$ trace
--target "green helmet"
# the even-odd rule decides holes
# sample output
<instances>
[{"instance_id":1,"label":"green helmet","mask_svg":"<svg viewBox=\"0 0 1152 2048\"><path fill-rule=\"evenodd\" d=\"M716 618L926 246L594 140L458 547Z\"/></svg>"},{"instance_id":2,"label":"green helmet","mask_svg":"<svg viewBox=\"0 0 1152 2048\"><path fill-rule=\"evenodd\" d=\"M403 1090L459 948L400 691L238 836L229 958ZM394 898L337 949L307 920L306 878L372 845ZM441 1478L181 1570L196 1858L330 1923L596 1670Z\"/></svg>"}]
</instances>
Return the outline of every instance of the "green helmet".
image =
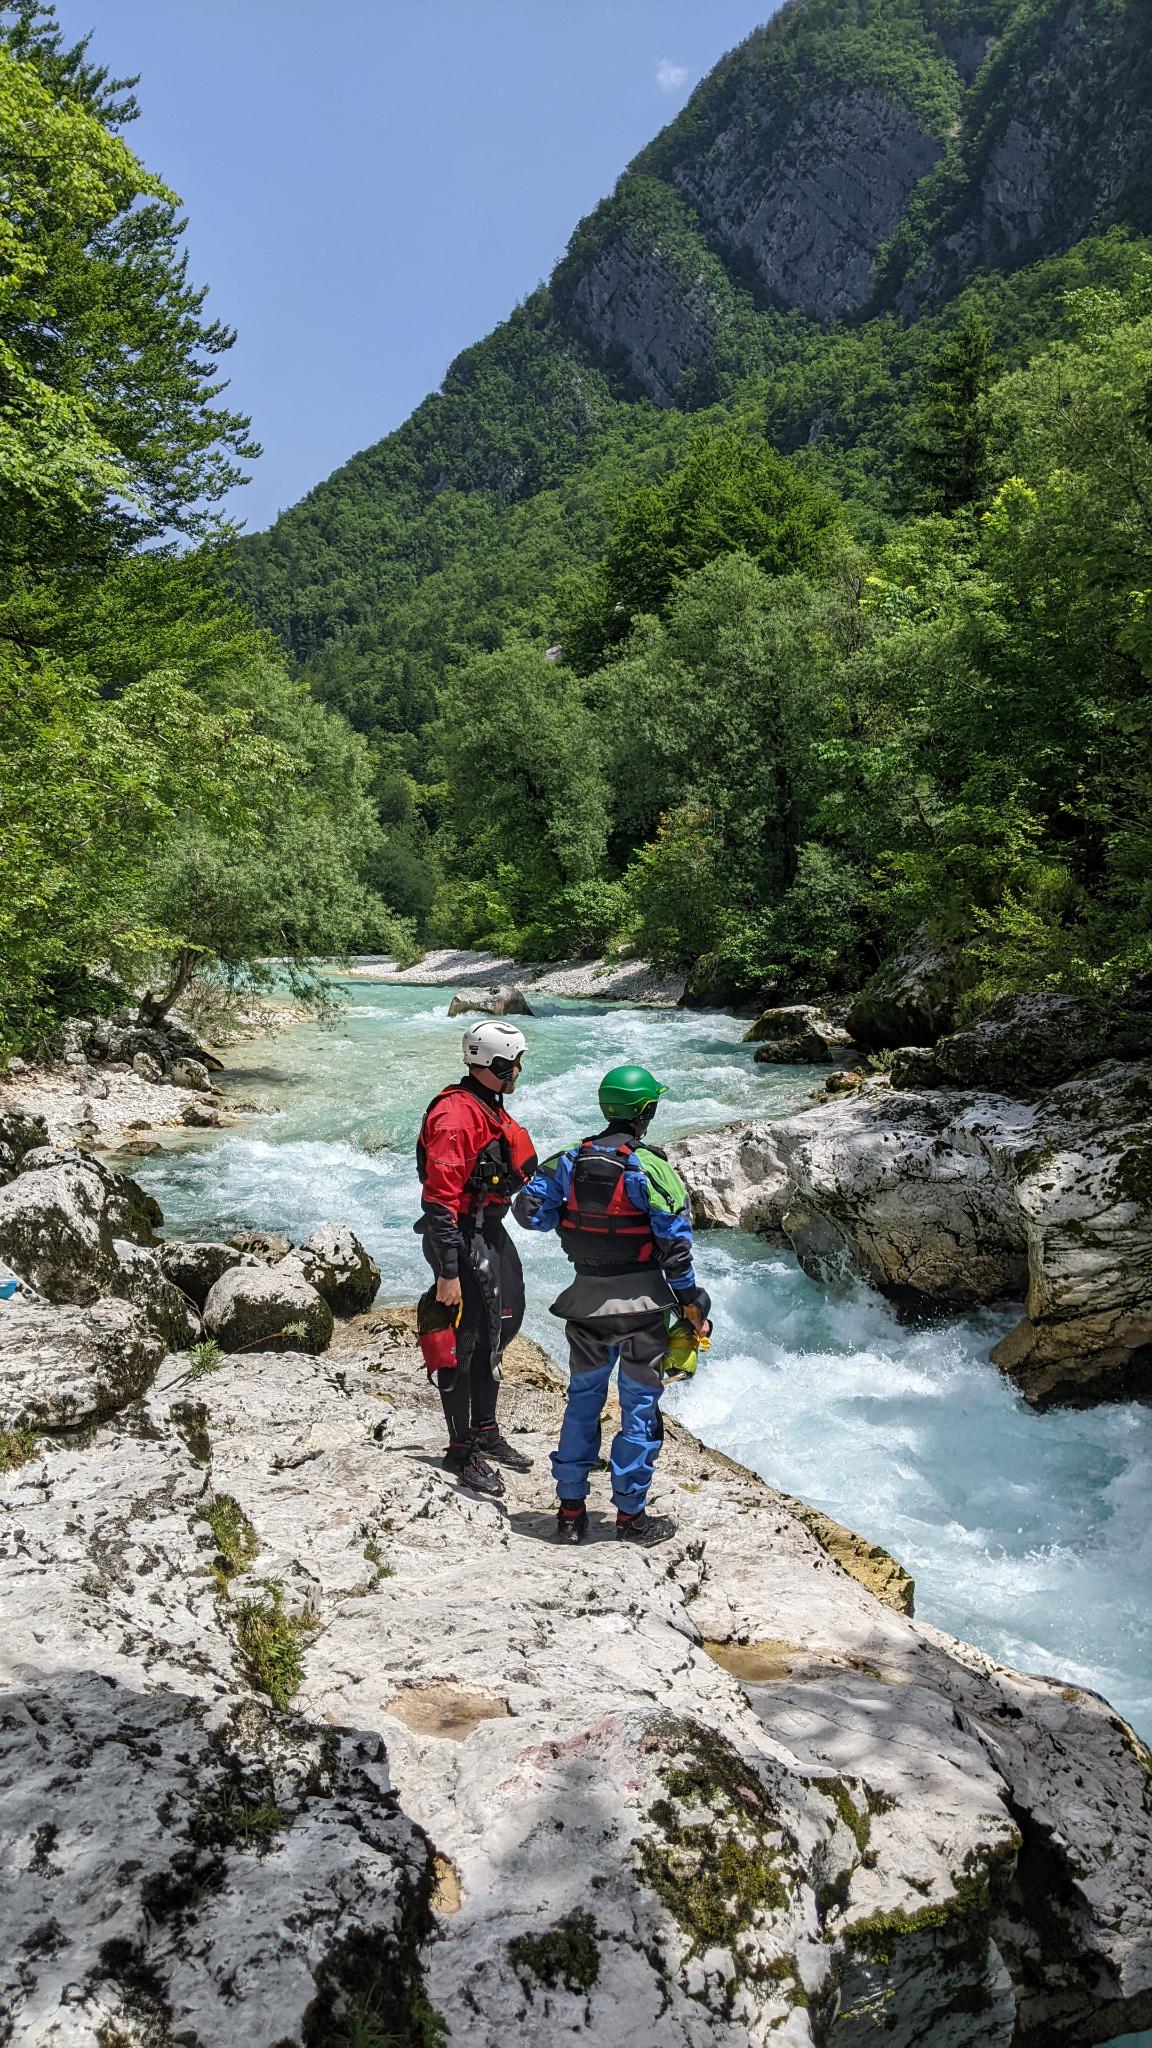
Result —
<instances>
[{"instance_id":1,"label":"green helmet","mask_svg":"<svg viewBox=\"0 0 1152 2048\"><path fill-rule=\"evenodd\" d=\"M605 1117L636 1116L647 1108L654 1107L666 1090L646 1068L636 1065L625 1065L613 1069L604 1076L598 1091L598 1102Z\"/></svg>"}]
</instances>

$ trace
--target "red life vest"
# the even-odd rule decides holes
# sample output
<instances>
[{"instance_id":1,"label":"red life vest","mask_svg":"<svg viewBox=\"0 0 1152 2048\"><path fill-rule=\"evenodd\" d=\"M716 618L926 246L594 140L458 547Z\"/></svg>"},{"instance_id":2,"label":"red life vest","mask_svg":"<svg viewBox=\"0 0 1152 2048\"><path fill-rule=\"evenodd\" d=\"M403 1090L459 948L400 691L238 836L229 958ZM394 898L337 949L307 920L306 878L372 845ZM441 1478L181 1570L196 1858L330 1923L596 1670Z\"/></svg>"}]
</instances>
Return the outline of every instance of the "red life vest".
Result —
<instances>
[{"instance_id":1,"label":"red life vest","mask_svg":"<svg viewBox=\"0 0 1152 2048\"><path fill-rule=\"evenodd\" d=\"M427 1107L417 1142L416 1153L418 1171L422 1185L426 1182L428 1169L427 1128L429 1116L440 1103L460 1096L474 1106L489 1134L479 1146L459 1203L459 1217L473 1216L479 1208L507 1208L515 1194L535 1172L538 1162L529 1134L497 1102L484 1100L476 1090L461 1082L444 1087Z\"/></svg>"},{"instance_id":2,"label":"red life vest","mask_svg":"<svg viewBox=\"0 0 1152 2048\"><path fill-rule=\"evenodd\" d=\"M653 1262L657 1251L648 1213L634 1204L626 1190L626 1167L637 1147L627 1139L614 1135L584 1139L577 1152L568 1195L559 1217L560 1242L568 1256L580 1270L589 1272L633 1270Z\"/></svg>"}]
</instances>

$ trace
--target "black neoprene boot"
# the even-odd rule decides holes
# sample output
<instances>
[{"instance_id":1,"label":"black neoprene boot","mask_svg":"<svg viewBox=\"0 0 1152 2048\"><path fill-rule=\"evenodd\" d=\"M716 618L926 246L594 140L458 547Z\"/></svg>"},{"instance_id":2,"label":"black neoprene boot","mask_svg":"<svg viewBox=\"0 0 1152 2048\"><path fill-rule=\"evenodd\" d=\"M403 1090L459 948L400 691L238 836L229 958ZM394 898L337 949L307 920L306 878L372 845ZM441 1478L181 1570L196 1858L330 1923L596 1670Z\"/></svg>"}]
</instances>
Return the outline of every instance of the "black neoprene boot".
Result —
<instances>
[{"instance_id":1,"label":"black neoprene boot","mask_svg":"<svg viewBox=\"0 0 1152 2048\"><path fill-rule=\"evenodd\" d=\"M504 1483L500 1475L475 1448L471 1443L449 1445L444 1458L444 1469L456 1476L461 1487L480 1495L492 1498L502 1498L505 1491Z\"/></svg>"},{"instance_id":2,"label":"black neoprene boot","mask_svg":"<svg viewBox=\"0 0 1152 2048\"><path fill-rule=\"evenodd\" d=\"M477 1430L474 1437L474 1446L485 1459L492 1460L515 1472L525 1473L532 1469L533 1460L523 1452L509 1443L500 1432L498 1425L494 1424Z\"/></svg>"},{"instance_id":3,"label":"black neoprene boot","mask_svg":"<svg viewBox=\"0 0 1152 2048\"><path fill-rule=\"evenodd\" d=\"M588 1516L585 1502L581 1500L560 1500L556 1531L556 1541L573 1545L581 1543L586 1538L588 1527Z\"/></svg>"},{"instance_id":4,"label":"black neoprene boot","mask_svg":"<svg viewBox=\"0 0 1152 2048\"><path fill-rule=\"evenodd\" d=\"M676 1524L671 1518L662 1516L651 1516L642 1508L638 1513L626 1515L618 1511L616 1530L617 1538L644 1547L651 1547L668 1540L676 1533Z\"/></svg>"}]
</instances>

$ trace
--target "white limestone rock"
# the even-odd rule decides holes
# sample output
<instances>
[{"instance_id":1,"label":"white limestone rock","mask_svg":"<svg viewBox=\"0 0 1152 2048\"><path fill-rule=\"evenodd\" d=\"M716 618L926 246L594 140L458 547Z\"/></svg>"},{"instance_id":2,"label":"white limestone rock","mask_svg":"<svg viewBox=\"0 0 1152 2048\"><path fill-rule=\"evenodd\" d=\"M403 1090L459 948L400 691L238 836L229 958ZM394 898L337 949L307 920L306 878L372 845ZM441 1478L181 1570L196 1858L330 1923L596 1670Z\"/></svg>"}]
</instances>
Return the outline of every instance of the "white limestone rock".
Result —
<instances>
[{"instance_id":1,"label":"white limestone rock","mask_svg":"<svg viewBox=\"0 0 1152 2048\"><path fill-rule=\"evenodd\" d=\"M159 1247L159 1257L162 1270L166 1277L201 1310L212 1285L226 1272L237 1266L258 1264L257 1259L229 1244L214 1242L169 1240Z\"/></svg>"},{"instance_id":2,"label":"white limestone rock","mask_svg":"<svg viewBox=\"0 0 1152 2048\"><path fill-rule=\"evenodd\" d=\"M681 1525L672 1545L645 1555L614 1541L605 1478L593 1475L593 1539L577 1552L552 1546L548 1464L562 1398L544 1361L521 1343L509 1355L503 1420L537 1461L500 1506L464 1496L438 1467L442 1417L399 1318L345 1326L331 1358L241 1356L189 1387L181 1359L162 1366L141 1432L110 1426L82 1448L55 1445L0 1481L0 1714L14 1762L0 1784L0 1996L15 2038L48 2048L95 2048L117 2028L134 2044L153 2031L250 2048L346 2031L375 1966L393 2028L413 2010L419 1961L428 2003L469 2048L560 2048L578 2032L606 2048L813 2048L814 2039L870 2042L880 2013L888 2040L939 2048L1009 2048L1014 2039L1069 2044L1146 2024L1152 2013L1147 1754L1100 1699L1006 1670L878 1600L834 1560L786 1498L671 1425L659 1469L659 1502ZM307 1615L301 1687L288 1712L272 1712L239 1648L237 1620L274 1585L285 1613ZM214 1570L222 1512L247 1527L246 1569L224 1582Z\"/></svg>"},{"instance_id":3,"label":"white limestone rock","mask_svg":"<svg viewBox=\"0 0 1152 2048\"><path fill-rule=\"evenodd\" d=\"M317 1291L335 1314L346 1317L366 1311L375 1299L380 1283L380 1269L361 1242L347 1226L325 1222L276 1267L280 1273L296 1272Z\"/></svg>"},{"instance_id":4,"label":"white limestone rock","mask_svg":"<svg viewBox=\"0 0 1152 2048\"><path fill-rule=\"evenodd\" d=\"M166 1342L178 1348L195 1340L200 1327L186 1300L164 1275L155 1247L154 1223L162 1219L157 1205L127 1176L118 1175L83 1154L36 1147L25 1155L19 1175L0 1190L0 1255L49 1302L88 1305L107 1295L125 1299L140 1308Z\"/></svg>"},{"instance_id":5,"label":"white limestone rock","mask_svg":"<svg viewBox=\"0 0 1152 2048\"><path fill-rule=\"evenodd\" d=\"M1152 1061L1104 1064L1054 1090L1035 1110L1031 1128L1021 1133L984 1131L981 1141L1000 1171L1010 1178L1028 1239L1029 1279L1025 1319L991 1354L1036 1405L1152 1396Z\"/></svg>"},{"instance_id":6,"label":"white limestone rock","mask_svg":"<svg viewBox=\"0 0 1152 2048\"><path fill-rule=\"evenodd\" d=\"M904 1094L884 1087L866 1089L773 1125L773 1138L788 1177L783 1199L783 1228L805 1270L820 1278L854 1272L907 1308L959 1309L1023 1294L1027 1275L1026 1233L1013 1193L981 1149L953 1127L958 1099L945 1095ZM989 1122L1011 1117L1012 1104L988 1101L984 1106Z\"/></svg>"},{"instance_id":7,"label":"white limestone rock","mask_svg":"<svg viewBox=\"0 0 1152 2048\"><path fill-rule=\"evenodd\" d=\"M334 1329L332 1311L314 1287L284 1261L275 1268L253 1265L234 1266L220 1276L208 1291L203 1310L204 1326L226 1351L248 1350L271 1351L303 1350L313 1354L325 1349Z\"/></svg>"},{"instance_id":8,"label":"white limestone rock","mask_svg":"<svg viewBox=\"0 0 1152 2048\"><path fill-rule=\"evenodd\" d=\"M78 1428L104 1419L143 1395L165 1351L164 1342L140 1311L121 1299L102 1299L87 1307L53 1305L17 1296L0 1309L0 1429Z\"/></svg>"},{"instance_id":9,"label":"white limestone rock","mask_svg":"<svg viewBox=\"0 0 1152 2048\"><path fill-rule=\"evenodd\" d=\"M739 1228L770 1237L781 1234L786 1172L775 1143L774 1125L766 1122L738 1122L672 1142L667 1155L687 1186L696 1226Z\"/></svg>"},{"instance_id":10,"label":"white limestone rock","mask_svg":"<svg viewBox=\"0 0 1152 2048\"><path fill-rule=\"evenodd\" d=\"M688 1186L698 1222L786 1236L806 1270L819 1278L854 1272L906 1309L955 1309L1026 1296L1026 1317L991 1354L1034 1406L1146 1396L1152 1389L1152 1060L1104 1063L1032 1103L953 1089L895 1089L878 1080L775 1124L739 1124L680 1141L669 1150Z\"/></svg>"}]
</instances>

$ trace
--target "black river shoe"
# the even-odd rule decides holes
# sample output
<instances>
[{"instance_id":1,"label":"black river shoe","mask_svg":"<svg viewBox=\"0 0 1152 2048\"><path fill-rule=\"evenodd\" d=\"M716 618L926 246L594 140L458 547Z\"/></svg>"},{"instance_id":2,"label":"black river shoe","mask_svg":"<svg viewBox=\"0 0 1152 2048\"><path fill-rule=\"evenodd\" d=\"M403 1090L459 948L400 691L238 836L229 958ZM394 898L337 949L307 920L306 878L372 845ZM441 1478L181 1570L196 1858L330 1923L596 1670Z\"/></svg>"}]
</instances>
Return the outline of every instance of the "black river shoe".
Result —
<instances>
[{"instance_id":1,"label":"black river shoe","mask_svg":"<svg viewBox=\"0 0 1152 2048\"><path fill-rule=\"evenodd\" d=\"M464 1455L450 1449L444 1460L444 1468L456 1477L461 1487L480 1495L492 1498L502 1498L505 1492L504 1482L497 1471L474 1448Z\"/></svg>"},{"instance_id":2,"label":"black river shoe","mask_svg":"<svg viewBox=\"0 0 1152 2048\"><path fill-rule=\"evenodd\" d=\"M588 1514L584 1501L563 1502L559 1506L555 1538L558 1542L574 1545L586 1540L588 1528Z\"/></svg>"},{"instance_id":3,"label":"black river shoe","mask_svg":"<svg viewBox=\"0 0 1152 2048\"><path fill-rule=\"evenodd\" d=\"M494 1460L512 1471L524 1473L532 1469L533 1459L509 1443L497 1429L491 1432L479 1432L476 1439L476 1448L484 1458Z\"/></svg>"},{"instance_id":4,"label":"black river shoe","mask_svg":"<svg viewBox=\"0 0 1152 2048\"><path fill-rule=\"evenodd\" d=\"M671 1518L660 1516L650 1516L644 1509L632 1515L617 1514L616 1538L644 1547L651 1547L668 1540L676 1533L676 1524Z\"/></svg>"}]
</instances>

